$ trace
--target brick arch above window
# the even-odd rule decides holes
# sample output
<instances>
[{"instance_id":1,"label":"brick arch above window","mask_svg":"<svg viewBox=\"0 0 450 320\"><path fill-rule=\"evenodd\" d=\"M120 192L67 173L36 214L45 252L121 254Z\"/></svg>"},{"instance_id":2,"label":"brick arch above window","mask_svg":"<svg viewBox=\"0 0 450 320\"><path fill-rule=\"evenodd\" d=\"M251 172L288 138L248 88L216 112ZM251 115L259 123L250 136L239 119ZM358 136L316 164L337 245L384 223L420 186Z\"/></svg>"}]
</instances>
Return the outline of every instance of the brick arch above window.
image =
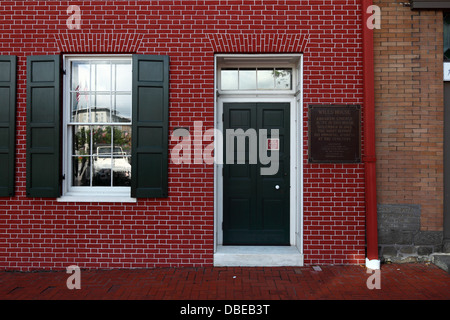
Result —
<instances>
[{"instance_id":1,"label":"brick arch above window","mask_svg":"<svg viewBox=\"0 0 450 320\"><path fill-rule=\"evenodd\" d=\"M57 46L61 52L81 53L90 52L117 53L119 47L121 53L130 53L137 52L143 36L142 34L103 33L80 33L62 33L54 35Z\"/></svg>"},{"instance_id":2,"label":"brick arch above window","mask_svg":"<svg viewBox=\"0 0 450 320\"><path fill-rule=\"evenodd\" d=\"M208 37L211 43L214 52L227 53L291 53L303 52L307 45L309 38L307 34L209 34Z\"/></svg>"}]
</instances>

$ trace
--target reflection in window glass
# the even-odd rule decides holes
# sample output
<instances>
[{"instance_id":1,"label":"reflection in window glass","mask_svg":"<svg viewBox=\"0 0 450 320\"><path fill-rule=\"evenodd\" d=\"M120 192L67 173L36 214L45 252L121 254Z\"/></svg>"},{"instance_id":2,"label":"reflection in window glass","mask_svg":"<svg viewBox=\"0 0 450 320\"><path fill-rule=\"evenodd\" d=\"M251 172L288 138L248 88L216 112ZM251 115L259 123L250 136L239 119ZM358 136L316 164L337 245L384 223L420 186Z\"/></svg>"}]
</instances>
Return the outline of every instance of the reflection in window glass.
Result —
<instances>
[{"instance_id":1,"label":"reflection in window glass","mask_svg":"<svg viewBox=\"0 0 450 320\"><path fill-rule=\"evenodd\" d=\"M288 68L263 68L259 69L255 68L254 69L244 68L240 69L236 68L237 69L223 69L220 71L221 87L220 85L221 90L292 90L292 69Z\"/></svg>"},{"instance_id":2,"label":"reflection in window glass","mask_svg":"<svg viewBox=\"0 0 450 320\"><path fill-rule=\"evenodd\" d=\"M99 63L92 64L91 81L91 83L95 85L91 90L100 91L110 91L111 89L111 67L110 63L106 62L97 62Z\"/></svg>"},{"instance_id":3,"label":"reflection in window glass","mask_svg":"<svg viewBox=\"0 0 450 320\"><path fill-rule=\"evenodd\" d=\"M131 122L131 99L132 73L130 61L97 61L76 61L72 62L71 97L71 122Z\"/></svg>"},{"instance_id":4,"label":"reflection in window glass","mask_svg":"<svg viewBox=\"0 0 450 320\"><path fill-rule=\"evenodd\" d=\"M132 102L131 95L127 94L129 95L117 95L115 96L115 100L113 105L112 116L112 122L131 122L131 106Z\"/></svg>"},{"instance_id":5,"label":"reflection in window glass","mask_svg":"<svg viewBox=\"0 0 450 320\"><path fill-rule=\"evenodd\" d=\"M93 152L92 157L92 179L92 186L111 186L111 169L112 165L111 146L111 138L112 134L110 126L93 126L91 130L92 142L92 148Z\"/></svg>"},{"instance_id":6,"label":"reflection in window glass","mask_svg":"<svg viewBox=\"0 0 450 320\"><path fill-rule=\"evenodd\" d=\"M91 135L90 128L85 126L72 126L72 137L73 141L72 148L72 184L75 186L89 186L91 178L90 169L90 161Z\"/></svg>"},{"instance_id":7,"label":"reflection in window glass","mask_svg":"<svg viewBox=\"0 0 450 320\"><path fill-rule=\"evenodd\" d=\"M72 156L72 186L91 186L91 170L90 172L91 164L91 158L87 156Z\"/></svg>"},{"instance_id":8,"label":"reflection in window glass","mask_svg":"<svg viewBox=\"0 0 450 320\"><path fill-rule=\"evenodd\" d=\"M292 70L290 69L276 69L275 71L274 69L275 87L277 89L283 89L290 90L292 86L291 84L292 74Z\"/></svg>"},{"instance_id":9,"label":"reflection in window glass","mask_svg":"<svg viewBox=\"0 0 450 320\"><path fill-rule=\"evenodd\" d=\"M273 69L260 69L258 70L257 71L257 75L258 89L264 89L269 90L274 88L274 78Z\"/></svg>"},{"instance_id":10,"label":"reflection in window glass","mask_svg":"<svg viewBox=\"0 0 450 320\"><path fill-rule=\"evenodd\" d=\"M71 93L71 122L90 122L89 111L90 100L90 96L89 94L81 93L78 91Z\"/></svg>"},{"instance_id":11,"label":"reflection in window glass","mask_svg":"<svg viewBox=\"0 0 450 320\"><path fill-rule=\"evenodd\" d=\"M221 72L221 86L222 90L237 90L238 88L238 70L236 69L223 69Z\"/></svg>"},{"instance_id":12,"label":"reflection in window glass","mask_svg":"<svg viewBox=\"0 0 450 320\"><path fill-rule=\"evenodd\" d=\"M70 157L72 173L71 178L71 186L84 187L100 186L104 187L125 186L130 186L131 178L131 141L132 89L132 73L131 60L93 60L86 61L75 61L71 63L70 121L68 125L71 133L71 152Z\"/></svg>"},{"instance_id":13,"label":"reflection in window glass","mask_svg":"<svg viewBox=\"0 0 450 320\"><path fill-rule=\"evenodd\" d=\"M91 122L110 122L111 100L111 95L107 94L95 94L97 95L93 95L93 100L91 106Z\"/></svg>"},{"instance_id":14,"label":"reflection in window glass","mask_svg":"<svg viewBox=\"0 0 450 320\"><path fill-rule=\"evenodd\" d=\"M115 66L115 86L114 90L117 91L131 91L132 89L132 74L131 63L125 64L127 63L117 63Z\"/></svg>"},{"instance_id":15,"label":"reflection in window glass","mask_svg":"<svg viewBox=\"0 0 450 320\"><path fill-rule=\"evenodd\" d=\"M112 182L113 186L129 186L131 182L131 156L130 158L131 150L131 126L118 126L114 128L113 153L113 178Z\"/></svg>"},{"instance_id":16,"label":"reflection in window glass","mask_svg":"<svg viewBox=\"0 0 450 320\"><path fill-rule=\"evenodd\" d=\"M72 150L72 154L75 156L89 156L90 152L91 144L90 145L91 137L90 128L86 126L72 126L72 137L73 141Z\"/></svg>"},{"instance_id":17,"label":"reflection in window glass","mask_svg":"<svg viewBox=\"0 0 450 320\"><path fill-rule=\"evenodd\" d=\"M92 156L92 186L129 186L131 182L131 126L104 126L93 128L92 132L93 146L94 152Z\"/></svg>"},{"instance_id":18,"label":"reflection in window glass","mask_svg":"<svg viewBox=\"0 0 450 320\"><path fill-rule=\"evenodd\" d=\"M89 62L73 62L72 65L72 73L71 90L80 92L81 91L86 91L90 90L90 66Z\"/></svg>"},{"instance_id":19,"label":"reflection in window glass","mask_svg":"<svg viewBox=\"0 0 450 320\"><path fill-rule=\"evenodd\" d=\"M239 72L239 89L242 90L252 90L256 89L256 70L252 70L240 69Z\"/></svg>"}]
</instances>

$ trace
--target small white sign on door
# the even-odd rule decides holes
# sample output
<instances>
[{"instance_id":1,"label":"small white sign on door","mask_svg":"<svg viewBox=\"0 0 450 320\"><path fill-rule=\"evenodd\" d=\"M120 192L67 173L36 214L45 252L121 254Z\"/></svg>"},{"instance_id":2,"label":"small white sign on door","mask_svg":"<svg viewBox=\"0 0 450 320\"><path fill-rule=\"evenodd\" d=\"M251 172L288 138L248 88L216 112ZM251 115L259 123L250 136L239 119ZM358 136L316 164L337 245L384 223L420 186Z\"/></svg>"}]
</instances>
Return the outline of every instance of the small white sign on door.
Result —
<instances>
[{"instance_id":1,"label":"small white sign on door","mask_svg":"<svg viewBox=\"0 0 450 320\"><path fill-rule=\"evenodd\" d=\"M444 73L443 77L444 75L444 81L450 81L450 62L446 62L445 64L444 62L444 67L443 69Z\"/></svg>"}]
</instances>

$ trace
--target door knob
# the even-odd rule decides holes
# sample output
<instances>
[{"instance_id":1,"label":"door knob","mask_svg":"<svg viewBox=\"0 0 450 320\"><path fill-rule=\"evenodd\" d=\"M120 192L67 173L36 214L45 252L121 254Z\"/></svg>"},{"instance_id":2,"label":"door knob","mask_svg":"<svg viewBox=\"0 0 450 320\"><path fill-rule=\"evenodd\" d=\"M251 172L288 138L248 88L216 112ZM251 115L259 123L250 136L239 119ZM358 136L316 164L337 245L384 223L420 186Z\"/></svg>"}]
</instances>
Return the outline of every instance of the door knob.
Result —
<instances>
[{"instance_id":1,"label":"door knob","mask_svg":"<svg viewBox=\"0 0 450 320\"><path fill-rule=\"evenodd\" d=\"M277 190L281 188L280 187L279 185L275 185L275 189Z\"/></svg>"}]
</instances>

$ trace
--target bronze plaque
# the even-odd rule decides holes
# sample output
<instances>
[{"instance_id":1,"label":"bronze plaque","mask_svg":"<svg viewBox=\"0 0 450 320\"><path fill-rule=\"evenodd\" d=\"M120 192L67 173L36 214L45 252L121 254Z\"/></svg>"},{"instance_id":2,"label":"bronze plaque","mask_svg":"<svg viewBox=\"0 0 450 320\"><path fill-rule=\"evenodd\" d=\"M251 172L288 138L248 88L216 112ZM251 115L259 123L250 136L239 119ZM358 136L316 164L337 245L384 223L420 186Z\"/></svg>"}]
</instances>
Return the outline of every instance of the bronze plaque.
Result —
<instances>
[{"instance_id":1,"label":"bronze plaque","mask_svg":"<svg viewBox=\"0 0 450 320\"><path fill-rule=\"evenodd\" d=\"M356 163L361 162L361 107L358 105L309 105L309 162L314 163Z\"/></svg>"}]
</instances>

